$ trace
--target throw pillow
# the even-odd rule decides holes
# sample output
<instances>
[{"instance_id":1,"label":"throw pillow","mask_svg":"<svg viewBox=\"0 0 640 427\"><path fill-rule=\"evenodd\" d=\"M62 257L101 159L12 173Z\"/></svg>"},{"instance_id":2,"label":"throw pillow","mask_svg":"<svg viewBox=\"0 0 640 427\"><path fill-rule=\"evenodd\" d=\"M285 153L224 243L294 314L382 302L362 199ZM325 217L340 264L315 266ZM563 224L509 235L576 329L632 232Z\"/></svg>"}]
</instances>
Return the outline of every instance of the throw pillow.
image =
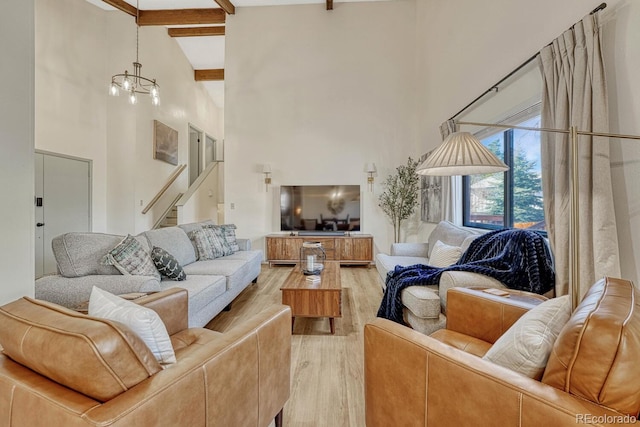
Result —
<instances>
[{"instance_id":1,"label":"throw pillow","mask_svg":"<svg viewBox=\"0 0 640 427\"><path fill-rule=\"evenodd\" d=\"M216 258L232 254L232 252L230 247L226 241L220 229L213 226L203 226L203 230L206 236L209 241L213 251L215 259Z\"/></svg>"},{"instance_id":2,"label":"throw pillow","mask_svg":"<svg viewBox=\"0 0 640 427\"><path fill-rule=\"evenodd\" d=\"M155 266L161 275L171 280L182 281L186 279L186 274L181 266L175 257L165 250L159 247L153 247L151 254L151 257Z\"/></svg>"},{"instance_id":3,"label":"throw pillow","mask_svg":"<svg viewBox=\"0 0 640 427\"><path fill-rule=\"evenodd\" d=\"M234 253L240 250L237 240L235 232L236 228L235 224L225 224L220 226L223 232L224 237L227 242L231 248L232 252Z\"/></svg>"},{"instance_id":4,"label":"throw pillow","mask_svg":"<svg viewBox=\"0 0 640 427\"><path fill-rule=\"evenodd\" d=\"M119 322L127 326L142 339L149 348L160 364L168 364L175 363L176 359L169 335L163 322L155 311L119 297L94 286L90 295L88 313L91 316Z\"/></svg>"},{"instance_id":5,"label":"throw pillow","mask_svg":"<svg viewBox=\"0 0 640 427\"><path fill-rule=\"evenodd\" d=\"M429 265L440 268L447 267L456 263L460 258L462 254L462 249L456 246L448 245L438 240L435 244L429 259Z\"/></svg>"},{"instance_id":6,"label":"throw pillow","mask_svg":"<svg viewBox=\"0 0 640 427\"><path fill-rule=\"evenodd\" d=\"M191 231L188 235L197 249L198 256L198 260L211 260L225 255L224 251L222 238L216 234L215 230L205 227Z\"/></svg>"},{"instance_id":7,"label":"throw pillow","mask_svg":"<svg viewBox=\"0 0 640 427\"><path fill-rule=\"evenodd\" d=\"M224 225L215 225L212 224L208 225L203 226L204 231L213 232L222 245L223 256L230 255L238 251L239 250L239 246L236 239L235 232L236 226L232 224Z\"/></svg>"},{"instance_id":8,"label":"throw pillow","mask_svg":"<svg viewBox=\"0 0 640 427\"><path fill-rule=\"evenodd\" d=\"M149 254L133 236L127 235L119 244L107 253L103 262L107 265L114 265L123 275L137 275L152 276L159 280L161 277L152 260Z\"/></svg>"},{"instance_id":9,"label":"throw pillow","mask_svg":"<svg viewBox=\"0 0 640 427\"><path fill-rule=\"evenodd\" d=\"M197 260L207 260L214 259L213 248L212 250L211 244L203 229L201 227L200 229L196 229L188 233L188 236L193 243L196 248L197 252Z\"/></svg>"},{"instance_id":10,"label":"throw pillow","mask_svg":"<svg viewBox=\"0 0 640 427\"><path fill-rule=\"evenodd\" d=\"M560 331L570 318L571 311L570 300L568 296L563 296L545 301L527 312L519 319L498 339L484 356L484 359L505 367L534 379L541 379L555 341Z\"/></svg>"}]
</instances>

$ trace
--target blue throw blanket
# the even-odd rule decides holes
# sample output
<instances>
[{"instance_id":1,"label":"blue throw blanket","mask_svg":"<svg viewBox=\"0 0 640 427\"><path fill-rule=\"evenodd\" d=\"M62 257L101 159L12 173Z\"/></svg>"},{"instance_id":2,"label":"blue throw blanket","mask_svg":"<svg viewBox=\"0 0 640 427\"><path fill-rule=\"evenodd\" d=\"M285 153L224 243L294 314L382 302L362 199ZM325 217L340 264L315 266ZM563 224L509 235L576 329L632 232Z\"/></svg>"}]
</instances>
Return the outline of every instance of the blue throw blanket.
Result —
<instances>
[{"instance_id":1,"label":"blue throw blanket","mask_svg":"<svg viewBox=\"0 0 640 427\"><path fill-rule=\"evenodd\" d=\"M401 293L405 287L419 285L438 285L442 272L449 271L464 271L478 273L495 278L509 288L543 294L554 287L555 277L552 258L548 246L541 235L533 231L515 229L511 230L498 230L484 234L474 240L458 262L452 266L441 268L420 264L405 267L397 266L387 274L386 289L377 316L389 319L404 325L402 312Z\"/></svg>"}]
</instances>

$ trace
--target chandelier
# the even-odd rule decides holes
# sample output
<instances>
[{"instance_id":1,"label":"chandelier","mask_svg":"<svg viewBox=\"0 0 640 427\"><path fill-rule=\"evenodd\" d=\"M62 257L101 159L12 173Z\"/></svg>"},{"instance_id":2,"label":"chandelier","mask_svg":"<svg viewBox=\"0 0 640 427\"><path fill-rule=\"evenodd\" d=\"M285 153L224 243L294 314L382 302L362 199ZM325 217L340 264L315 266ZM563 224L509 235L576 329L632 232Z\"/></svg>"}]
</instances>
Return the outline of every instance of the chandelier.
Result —
<instances>
[{"instance_id":1,"label":"chandelier","mask_svg":"<svg viewBox=\"0 0 640 427\"><path fill-rule=\"evenodd\" d=\"M139 45L139 27L138 23L139 15L139 5L137 0L136 5L136 59L133 63L133 75L126 70L122 73L113 75L109 89L110 96L119 96L121 89L127 93L130 104L136 104L138 99L137 94L150 95L153 106L158 106L160 102L159 93L159 86L154 79L147 78L141 75L141 71L142 65L139 61L138 57Z\"/></svg>"}]
</instances>

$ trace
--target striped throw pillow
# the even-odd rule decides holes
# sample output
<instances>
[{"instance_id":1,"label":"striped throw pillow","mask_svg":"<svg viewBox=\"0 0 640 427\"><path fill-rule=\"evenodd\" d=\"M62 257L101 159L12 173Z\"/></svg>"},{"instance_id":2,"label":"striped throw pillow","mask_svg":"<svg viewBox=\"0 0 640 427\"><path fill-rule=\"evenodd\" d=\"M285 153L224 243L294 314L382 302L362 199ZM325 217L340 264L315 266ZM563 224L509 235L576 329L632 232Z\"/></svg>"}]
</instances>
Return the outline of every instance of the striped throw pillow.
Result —
<instances>
[{"instance_id":1,"label":"striped throw pillow","mask_svg":"<svg viewBox=\"0 0 640 427\"><path fill-rule=\"evenodd\" d=\"M429 265L440 268L447 267L456 263L460 258L462 254L462 251L460 247L448 245L438 240L435 244L430 257L429 261Z\"/></svg>"}]
</instances>

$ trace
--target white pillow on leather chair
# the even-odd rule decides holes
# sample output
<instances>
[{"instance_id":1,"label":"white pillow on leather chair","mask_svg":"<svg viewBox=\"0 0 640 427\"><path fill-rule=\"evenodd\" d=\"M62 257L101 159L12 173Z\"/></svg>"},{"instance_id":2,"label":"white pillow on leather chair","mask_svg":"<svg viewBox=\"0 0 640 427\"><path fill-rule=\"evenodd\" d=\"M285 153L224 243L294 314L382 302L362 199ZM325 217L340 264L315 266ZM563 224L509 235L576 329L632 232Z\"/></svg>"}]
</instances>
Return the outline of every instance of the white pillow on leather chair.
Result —
<instances>
[{"instance_id":1,"label":"white pillow on leather chair","mask_svg":"<svg viewBox=\"0 0 640 427\"><path fill-rule=\"evenodd\" d=\"M482 358L532 378L539 380L542 376L555 341L563 327L568 322L571 312L571 306L569 296L563 296L545 301L523 315L497 340Z\"/></svg>"},{"instance_id":2,"label":"white pillow on leather chair","mask_svg":"<svg viewBox=\"0 0 640 427\"><path fill-rule=\"evenodd\" d=\"M120 322L127 326L140 337L149 348L160 364L168 364L175 363L176 359L169 335L163 322L155 311L119 297L94 286L90 297L88 311L89 316Z\"/></svg>"}]
</instances>

